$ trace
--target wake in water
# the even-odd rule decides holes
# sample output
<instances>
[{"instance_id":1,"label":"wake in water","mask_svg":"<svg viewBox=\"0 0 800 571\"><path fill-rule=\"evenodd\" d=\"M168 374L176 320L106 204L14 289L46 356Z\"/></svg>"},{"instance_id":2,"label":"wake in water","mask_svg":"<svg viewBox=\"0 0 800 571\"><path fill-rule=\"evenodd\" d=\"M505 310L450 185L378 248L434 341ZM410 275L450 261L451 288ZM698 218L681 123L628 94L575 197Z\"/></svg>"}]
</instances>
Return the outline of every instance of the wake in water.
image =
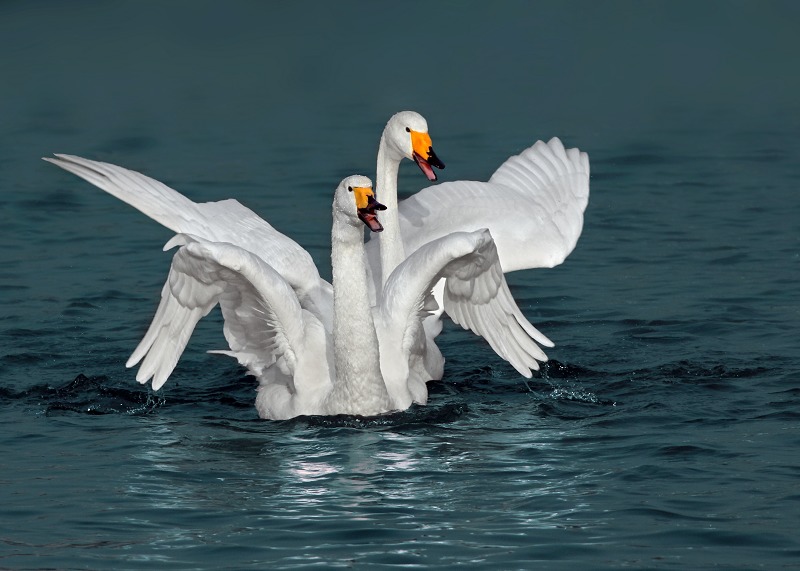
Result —
<instances>
[{"instance_id":1,"label":"wake in water","mask_svg":"<svg viewBox=\"0 0 800 571\"><path fill-rule=\"evenodd\" d=\"M26 390L18 392L7 390L3 392L2 399L10 403L19 402L40 405L46 415L62 412L69 412L93 415L122 414L133 415L149 415L166 403L165 398L146 391L132 390L111 386L107 377L88 377L80 373L74 380L61 386L36 385Z\"/></svg>"},{"instance_id":2,"label":"wake in water","mask_svg":"<svg viewBox=\"0 0 800 571\"><path fill-rule=\"evenodd\" d=\"M414 406L403 412L369 417L345 415L326 417L304 417L282 422L320 428L341 428L397 429L450 424L476 415L501 414L521 408L533 410L538 417L570 420L635 415L645 407L676 407L688 414L696 406L692 399L707 393L727 392L733 394L741 390L738 381L771 376L769 367L737 368L725 365L705 365L682 361L633 370L605 371L550 360L542 369L542 375L523 384L503 369L486 366L464 368L454 367L454 375L430 384L430 399L427 406ZM72 413L87 415L128 415L139 416L165 413L182 415L185 408L207 420L222 419L246 422L256 420L251 404L255 382L233 365L205 383L183 382L178 390L159 393L135 387L125 389L104 376L89 377L82 374L61 386L37 385L19 393L5 388L0 393L0 399L39 410L46 415ZM757 412L747 405L748 414L757 416ZM783 397L792 399L792 392L775 397ZM785 405L779 409L785 414Z\"/></svg>"}]
</instances>

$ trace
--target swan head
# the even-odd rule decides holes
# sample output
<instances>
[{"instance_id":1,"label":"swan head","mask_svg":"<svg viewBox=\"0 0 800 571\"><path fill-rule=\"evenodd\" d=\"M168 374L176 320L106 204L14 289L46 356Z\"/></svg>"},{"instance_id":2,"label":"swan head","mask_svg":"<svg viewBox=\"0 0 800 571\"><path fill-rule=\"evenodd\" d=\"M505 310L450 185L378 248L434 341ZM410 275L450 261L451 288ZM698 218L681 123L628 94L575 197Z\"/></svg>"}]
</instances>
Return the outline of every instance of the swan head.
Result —
<instances>
[{"instance_id":1,"label":"swan head","mask_svg":"<svg viewBox=\"0 0 800 571\"><path fill-rule=\"evenodd\" d=\"M361 223L365 224L372 232L381 232L383 228L377 217L377 211L386 210L385 206L376 201L372 186L372 181L367 177L359 175L353 175L344 179L337 188L334 200L334 211L342 213L351 225L357 226Z\"/></svg>"},{"instance_id":2,"label":"swan head","mask_svg":"<svg viewBox=\"0 0 800 571\"><path fill-rule=\"evenodd\" d=\"M414 161L430 181L437 181L437 176L432 167L443 169L445 165L434 152L428 129L427 121L418 113L411 111L403 111L392 116L385 128L383 136L387 146L387 150L390 150L398 161L406 158Z\"/></svg>"}]
</instances>

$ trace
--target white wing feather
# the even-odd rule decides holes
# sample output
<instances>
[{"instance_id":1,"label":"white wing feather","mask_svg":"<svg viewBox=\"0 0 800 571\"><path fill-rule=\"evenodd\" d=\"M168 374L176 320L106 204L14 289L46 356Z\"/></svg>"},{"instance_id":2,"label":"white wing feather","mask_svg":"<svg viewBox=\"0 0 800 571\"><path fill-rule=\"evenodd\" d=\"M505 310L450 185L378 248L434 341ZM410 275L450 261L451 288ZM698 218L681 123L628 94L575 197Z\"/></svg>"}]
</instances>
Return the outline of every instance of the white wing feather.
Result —
<instances>
[{"instance_id":1,"label":"white wing feather","mask_svg":"<svg viewBox=\"0 0 800 571\"><path fill-rule=\"evenodd\" d=\"M399 203L401 231L407 256L428 242L454 232L489 228L497 247L503 272L540 267L552 267L561 263L574 248L582 230L583 218L589 195L589 162L587 154L575 149L566 150L559 139L553 138L547 143L539 141L521 153L508 159L494 174L488 182L466 181L447 182L424 189ZM371 240L368 245L371 260L377 260L378 240Z\"/></svg>"},{"instance_id":2,"label":"white wing feather","mask_svg":"<svg viewBox=\"0 0 800 571\"><path fill-rule=\"evenodd\" d=\"M546 361L547 357L535 342L552 347L552 342L535 328L523 315L510 294L501 268L496 246L489 231L484 229L473 232L457 232L437 239L422 246L411 255L392 273L383 291L380 308L384 323L395 323L403 332L403 350L407 352L423 333L422 320L427 314L424 307L432 288L441 278L445 278L444 295L444 309L458 323L486 339L498 355L508 361L524 376L531 377L531 371L539 368L537 361Z\"/></svg>"},{"instance_id":3,"label":"white wing feather","mask_svg":"<svg viewBox=\"0 0 800 571\"><path fill-rule=\"evenodd\" d=\"M276 271L253 254L233 245L207 242L187 235L177 235L167 246L181 245L173 259L168 278L162 291L162 299L148 331L128 361L128 368L142 360L136 379L142 384L153 378L153 388L157 390L164 384L176 365L198 321L219 302L225 320L224 333L230 347L226 353L235 357L254 374L261 376L264 370L277 363L290 377L294 375L297 351L302 348L306 320L315 318L302 310L291 287Z\"/></svg>"},{"instance_id":4,"label":"white wing feather","mask_svg":"<svg viewBox=\"0 0 800 571\"><path fill-rule=\"evenodd\" d=\"M332 303L331 285L321 279L311 256L297 243L278 231L251 210L232 198L218 202L196 203L164 184L143 174L119 166L65 154L55 154L56 158L44 159L78 176L127 203L176 233L196 236L208 241L230 243L255 254L281 274L295 290L303 306L312 310L329 322Z\"/></svg>"}]
</instances>

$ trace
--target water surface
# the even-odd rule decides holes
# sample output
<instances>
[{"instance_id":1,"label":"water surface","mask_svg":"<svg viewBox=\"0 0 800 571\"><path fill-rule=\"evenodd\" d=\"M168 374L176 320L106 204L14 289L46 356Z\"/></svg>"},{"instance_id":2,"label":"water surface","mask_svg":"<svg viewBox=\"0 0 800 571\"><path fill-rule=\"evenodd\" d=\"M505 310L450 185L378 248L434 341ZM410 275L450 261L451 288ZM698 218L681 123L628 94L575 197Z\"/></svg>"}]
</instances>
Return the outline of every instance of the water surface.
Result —
<instances>
[{"instance_id":1,"label":"water surface","mask_svg":"<svg viewBox=\"0 0 800 571\"><path fill-rule=\"evenodd\" d=\"M221 4L200 2L153 5L87 2L4 3L0 9L0 134L4 143L0 164L0 337L0 454L0 567L18 569L264 569L451 567L519 569L799 569L800 321L800 198L800 78L789 70L799 49L794 3L500 3L406 3L393 9L368 3ZM449 325L440 343L447 360L445 379L431 384L429 405L378 419L341 417L262 422L253 409L254 383L233 361L204 352L224 346L217 313L202 321L168 385L156 394L137 384L124 363L150 322L171 258L159 249L172 235L126 205L38 159L53 152L75 153L141 170L200 201L236 197L307 248L329 277L330 201L337 181L354 171L372 175L379 134L390 114L408 107L427 116L437 151L447 165L441 180L484 179L508 156L551 135L590 153L593 176L584 232L575 252L559 268L510 274L511 289L526 315L557 344L545 369L526 383L476 338ZM411 193L425 184L413 164L401 168L401 193Z\"/></svg>"}]
</instances>

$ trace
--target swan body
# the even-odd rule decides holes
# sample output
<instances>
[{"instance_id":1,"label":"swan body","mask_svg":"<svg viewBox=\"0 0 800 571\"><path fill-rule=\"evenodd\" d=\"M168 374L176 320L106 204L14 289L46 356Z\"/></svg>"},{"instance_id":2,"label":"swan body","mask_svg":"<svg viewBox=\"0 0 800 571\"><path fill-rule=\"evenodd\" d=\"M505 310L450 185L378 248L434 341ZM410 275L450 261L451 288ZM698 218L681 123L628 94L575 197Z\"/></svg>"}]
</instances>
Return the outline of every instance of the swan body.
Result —
<instances>
[{"instance_id":1,"label":"swan body","mask_svg":"<svg viewBox=\"0 0 800 571\"><path fill-rule=\"evenodd\" d=\"M123 200L178 233L164 248L177 247L153 322L126 365L141 363L136 379L158 390L170 377L198 321L219 303L224 320L223 330L229 349L217 351L234 357L260 381L255 405L262 418L283 419L301 415L363 414L372 415L399 410L427 401L427 368L431 367L424 320L430 313L429 292L442 280L443 306L456 322L486 338L495 351L528 378L545 356L536 343L552 344L525 319L507 289L494 240L487 229L450 233L418 248L395 268L371 303L362 222L375 231L381 230L375 211L383 207L374 200L369 178L350 176L337 187L333 205L332 244L333 285L320 278L307 252L235 200L196 204L156 180L121 167L67 155L47 159Z\"/></svg>"}]
</instances>

